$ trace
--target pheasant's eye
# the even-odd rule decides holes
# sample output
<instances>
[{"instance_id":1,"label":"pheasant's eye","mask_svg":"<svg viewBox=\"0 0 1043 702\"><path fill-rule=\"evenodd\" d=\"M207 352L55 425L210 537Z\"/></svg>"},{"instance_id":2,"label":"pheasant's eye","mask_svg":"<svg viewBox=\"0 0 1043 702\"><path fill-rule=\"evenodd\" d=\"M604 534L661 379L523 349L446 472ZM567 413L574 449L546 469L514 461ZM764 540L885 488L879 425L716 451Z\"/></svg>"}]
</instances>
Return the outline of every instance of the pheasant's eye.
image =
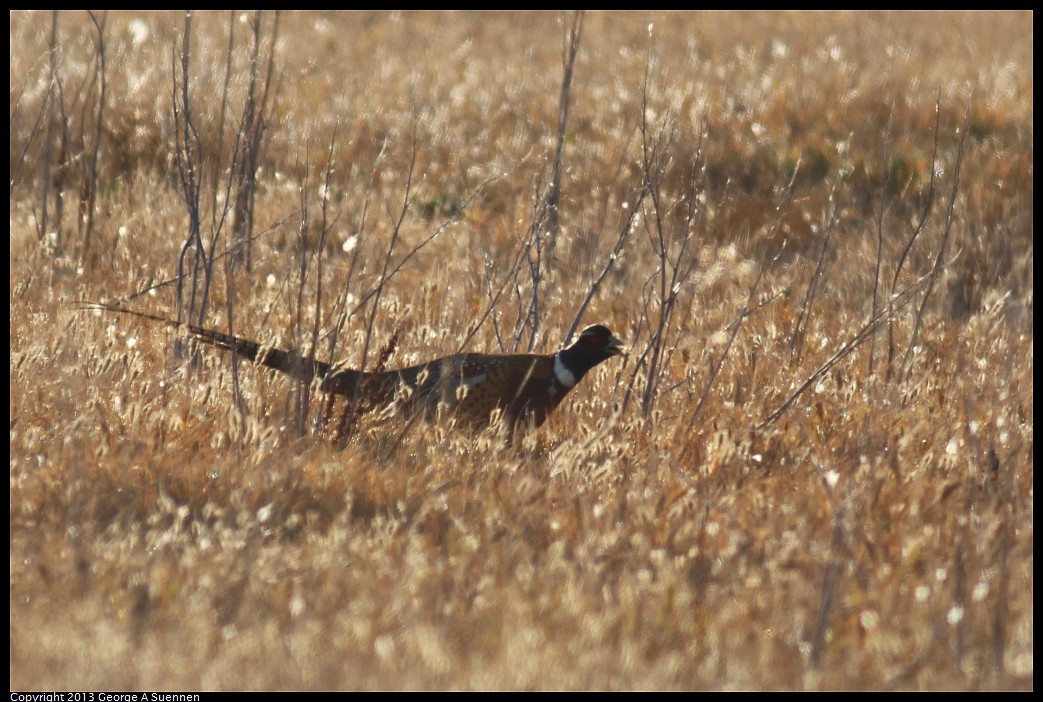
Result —
<instances>
[{"instance_id":1,"label":"pheasant's eye","mask_svg":"<svg viewBox=\"0 0 1043 702\"><path fill-rule=\"evenodd\" d=\"M590 348L597 349L603 348L608 342L609 336L600 330L593 330L585 336L586 343Z\"/></svg>"}]
</instances>

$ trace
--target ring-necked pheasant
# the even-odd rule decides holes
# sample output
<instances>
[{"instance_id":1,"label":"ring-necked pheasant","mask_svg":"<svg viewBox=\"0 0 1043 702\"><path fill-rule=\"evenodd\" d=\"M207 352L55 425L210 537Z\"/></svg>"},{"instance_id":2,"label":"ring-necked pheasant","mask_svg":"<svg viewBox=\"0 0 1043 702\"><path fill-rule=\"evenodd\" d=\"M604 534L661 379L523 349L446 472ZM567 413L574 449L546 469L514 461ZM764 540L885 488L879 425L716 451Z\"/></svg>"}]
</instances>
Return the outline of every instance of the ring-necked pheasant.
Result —
<instances>
[{"instance_id":1,"label":"ring-necked pheasant","mask_svg":"<svg viewBox=\"0 0 1043 702\"><path fill-rule=\"evenodd\" d=\"M333 367L322 361L310 361L301 355L214 330L112 305L90 304L85 308L125 314L185 330L199 342L233 352L241 357L307 382L320 379L322 391L354 399L366 410L389 405L397 401L432 418L441 412L477 429L489 424L495 411L499 409L509 430L513 431L520 422L531 421L538 427L588 371L613 356L626 354L624 344L603 325L595 325L585 328L574 343L553 354L503 354L469 353L455 354L401 369L372 372Z\"/></svg>"}]
</instances>

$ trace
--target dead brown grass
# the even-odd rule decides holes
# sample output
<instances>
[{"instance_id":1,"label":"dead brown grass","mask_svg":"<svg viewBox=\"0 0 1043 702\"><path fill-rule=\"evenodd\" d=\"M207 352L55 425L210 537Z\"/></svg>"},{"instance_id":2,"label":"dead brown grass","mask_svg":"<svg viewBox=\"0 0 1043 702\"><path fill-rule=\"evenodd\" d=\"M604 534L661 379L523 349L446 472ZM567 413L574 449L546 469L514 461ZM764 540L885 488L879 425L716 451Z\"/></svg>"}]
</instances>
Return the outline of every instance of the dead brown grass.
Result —
<instances>
[{"instance_id":1,"label":"dead brown grass","mask_svg":"<svg viewBox=\"0 0 1043 702\"><path fill-rule=\"evenodd\" d=\"M1023 13L591 13L584 18L563 145L559 221L553 247L537 228L557 139L566 17L551 13L288 13L280 17L274 79L257 165L251 270L220 255L235 243L223 205L249 76L249 15L197 14L188 82L200 148L202 239L216 246L206 324L264 340L370 364L397 333L391 366L459 349L557 348L606 263L584 321L606 323L633 346L631 358L599 367L549 423L513 448L441 426L367 423L343 450L311 428L318 402L287 381L206 353L198 366L183 362L171 331L76 311L75 301L117 299L154 312L176 314L174 277L189 223L175 162L172 70L184 27L180 13L109 13L102 29L78 13L50 13L11 14L10 688L15 689L1032 689L1033 679L1032 15ZM882 322L770 423L764 421L878 314ZM225 112L221 108L230 25L236 28ZM106 59L104 112L98 127L100 36ZM93 193L93 232L87 245L84 209ZM337 344L326 336L343 313ZM891 292L906 294L887 317Z\"/></svg>"}]
</instances>

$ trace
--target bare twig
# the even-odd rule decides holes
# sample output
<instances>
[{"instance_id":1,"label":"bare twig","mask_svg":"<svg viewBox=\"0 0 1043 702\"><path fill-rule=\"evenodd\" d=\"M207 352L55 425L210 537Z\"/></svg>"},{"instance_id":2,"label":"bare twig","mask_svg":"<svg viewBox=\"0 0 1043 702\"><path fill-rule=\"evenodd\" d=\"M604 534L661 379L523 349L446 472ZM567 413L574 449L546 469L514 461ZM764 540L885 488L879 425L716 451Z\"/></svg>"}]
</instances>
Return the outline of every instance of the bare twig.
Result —
<instances>
[{"instance_id":1,"label":"bare twig","mask_svg":"<svg viewBox=\"0 0 1043 702\"><path fill-rule=\"evenodd\" d=\"M642 187L631 202L625 203L624 208L625 215L619 229L616 241L600 273L591 284L584 299L580 304L573 321L566 335L566 339L572 338L585 314L587 308L606 278L618 261L631 234L635 228L635 221L644 200L648 193L647 188Z\"/></svg>"},{"instance_id":2,"label":"bare twig","mask_svg":"<svg viewBox=\"0 0 1043 702\"><path fill-rule=\"evenodd\" d=\"M929 277L929 273L897 293L886 309L879 312L863 325L855 335L846 342L821 366L813 373L774 411L757 427L758 431L773 423L809 388L845 357L855 350L871 336L881 324L888 321L906 304L911 301L913 293L927 283Z\"/></svg>"},{"instance_id":3,"label":"bare twig","mask_svg":"<svg viewBox=\"0 0 1043 702\"><path fill-rule=\"evenodd\" d=\"M562 159L570 102L570 96L574 67L582 31L584 11L576 10L573 15L562 52L564 71L559 102L559 114L555 152L550 179L546 196L546 213L545 230L548 241L548 254L553 255L557 243L560 215L559 209L562 168Z\"/></svg>"},{"instance_id":4,"label":"bare twig","mask_svg":"<svg viewBox=\"0 0 1043 702\"><path fill-rule=\"evenodd\" d=\"M702 151L702 131L698 138L687 185L677 198L679 202L666 204L663 185L666 173L671 163L670 148L674 135L672 121L668 116L656 127L650 124L651 45L646 60L642 94L640 123L643 189L647 192L645 226L658 265L649 278L642 320L649 319L650 336L646 346L635 364L624 400L624 406L629 399L639 371L646 375L641 405L643 418L650 417L677 342L672 342L677 325L674 317L680 293L695 270L699 257L689 250L695 234L702 182L698 175L701 171ZM684 218L675 224L668 212L684 206Z\"/></svg>"},{"instance_id":5,"label":"bare twig","mask_svg":"<svg viewBox=\"0 0 1043 702\"><path fill-rule=\"evenodd\" d=\"M875 260L871 308L871 315L876 315L880 305L880 280L882 272L884 253L884 218L890 212L892 192L885 180L881 185L878 205L876 209L877 249ZM876 344L875 334L869 347L868 360L868 371L870 375L874 373ZM891 144L891 139L882 139L883 149L882 163L890 162ZM887 126L882 132L890 135L894 119L896 102L892 101Z\"/></svg>"},{"instance_id":6,"label":"bare twig","mask_svg":"<svg viewBox=\"0 0 1043 702\"><path fill-rule=\"evenodd\" d=\"M252 238L257 172L263 137L267 126L267 108L274 71L274 53L278 34L280 14L275 13L269 45L268 66L263 86L258 95L259 67L259 57L262 43L261 30L262 11L255 11L252 22L252 43L249 78L240 129L243 140L242 146L236 149L233 164L235 172L236 194L233 209L233 235L237 242L242 242L241 250L247 271L252 270Z\"/></svg>"},{"instance_id":7,"label":"bare twig","mask_svg":"<svg viewBox=\"0 0 1043 702\"><path fill-rule=\"evenodd\" d=\"M730 351L741 327L743 320L760 306L750 307L764 274L763 267L759 272L748 297L737 319L731 324L732 332L720 356L712 369L687 426L686 432L690 435L694 426L701 416L703 407Z\"/></svg>"},{"instance_id":8,"label":"bare twig","mask_svg":"<svg viewBox=\"0 0 1043 702\"><path fill-rule=\"evenodd\" d=\"M88 11L88 15L97 33L97 58L96 73L99 91L93 140L87 174L84 179L86 190L86 199L81 194L81 208L86 212L81 212L80 223L84 227L82 239L81 266L86 266L93 232L98 176L98 160L105 114L107 87L107 76L105 32L107 21L107 12L103 13L100 21L93 11Z\"/></svg>"},{"instance_id":9,"label":"bare twig","mask_svg":"<svg viewBox=\"0 0 1043 702\"><path fill-rule=\"evenodd\" d=\"M932 267L928 275L927 286L916 315L912 332L903 358L901 371L898 380L903 380L908 372L910 359L917 340L923 314L938 277L942 269L945 255L947 251L953 225L955 203L959 188L960 175L967 132L969 131L969 117L964 124L958 146L953 178L953 182L947 209L947 215L941 241Z\"/></svg>"},{"instance_id":10,"label":"bare twig","mask_svg":"<svg viewBox=\"0 0 1043 702\"><path fill-rule=\"evenodd\" d=\"M555 151L546 188L542 188L542 178L538 179L534 195L532 217L525 247L527 267L529 273L528 304L521 311L522 290L520 285L516 285L516 291L519 302L519 311L513 335L512 349L520 347L524 335L528 332L527 351L532 352L538 340L541 324L540 290L544 279L544 272L555 251L560 225L561 182L563 170L563 152L567 127L573 74L583 26L583 11L575 11L565 38L562 55L563 67L563 76L559 100L559 110Z\"/></svg>"},{"instance_id":11,"label":"bare twig","mask_svg":"<svg viewBox=\"0 0 1043 702\"><path fill-rule=\"evenodd\" d=\"M209 257L201 235L200 186L198 173L197 154L201 141L193 122L189 85L193 12L186 11L182 38L180 60L180 84L178 78L176 63L173 72L174 89L172 106L175 129L175 155L182 194L189 216L189 229L178 259L177 318L181 321L185 316L185 268L190 250L194 252L191 262L191 280L187 313L188 318L201 324L205 318L212 261ZM200 270L204 273L204 292L201 299L197 300Z\"/></svg>"},{"instance_id":12,"label":"bare twig","mask_svg":"<svg viewBox=\"0 0 1043 702\"><path fill-rule=\"evenodd\" d=\"M218 144L224 144L225 127L233 66L233 60L235 45L235 11L230 9L228 23L228 45L226 50L224 78L222 82L221 100L219 111L216 139ZM218 228L217 214L219 210L218 205L218 189L217 185L220 181L220 175L223 164L222 159L214 157L210 176L212 185L211 194L211 225L214 230Z\"/></svg>"},{"instance_id":13,"label":"bare twig","mask_svg":"<svg viewBox=\"0 0 1043 702\"><path fill-rule=\"evenodd\" d=\"M895 300L895 292L902 269L914 243L928 220L933 207L937 167L940 127L940 103L941 97L939 92L936 101L936 117L934 133L934 145L931 159L929 188L924 207L918 222L900 255L894 271L891 287L891 301ZM890 382L892 376L895 347L893 322L894 316L888 315L888 348L887 371L885 375L886 382Z\"/></svg>"},{"instance_id":14,"label":"bare twig","mask_svg":"<svg viewBox=\"0 0 1043 702\"><path fill-rule=\"evenodd\" d=\"M817 616L810 647L810 665L816 668L820 665L837 590L844 573L844 553L846 549L843 523L845 511L841 506L835 513L831 538L830 551L824 573Z\"/></svg>"},{"instance_id":15,"label":"bare twig","mask_svg":"<svg viewBox=\"0 0 1043 702\"><path fill-rule=\"evenodd\" d=\"M40 161L40 186L39 211L34 210L37 226L38 240L43 241L48 238L54 256L61 256L64 247L63 226L64 204L64 191L67 187L70 169L70 120L67 110L63 81L60 73L61 53L58 29L59 12L55 9L51 15L51 29L49 41L47 91L44 98L42 116L47 122L46 134Z\"/></svg>"},{"instance_id":16,"label":"bare twig","mask_svg":"<svg viewBox=\"0 0 1043 702\"><path fill-rule=\"evenodd\" d=\"M391 235L386 248L380 275L372 297L370 312L365 324L364 339L359 369L365 372L366 364L373 333L373 328L382 294L389 278L390 264L399 239L405 218L414 201L413 178L417 153L417 125L414 117L409 164L407 169L402 201L396 216L392 214ZM356 386L348 407L353 408L358 404L360 388Z\"/></svg>"},{"instance_id":17,"label":"bare twig","mask_svg":"<svg viewBox=\"0 0 1043 702\"><path fill-rule=\"evenodd\" d=\"M809 323L814 302L825 279L830 240L839 210L835 200L836 193L834 190L833 209L828 222L822 234L816 264L803 299L797 321L790 342L789 356L792 363L800 354L800 349Z\"/></svg>"}]
</instances>

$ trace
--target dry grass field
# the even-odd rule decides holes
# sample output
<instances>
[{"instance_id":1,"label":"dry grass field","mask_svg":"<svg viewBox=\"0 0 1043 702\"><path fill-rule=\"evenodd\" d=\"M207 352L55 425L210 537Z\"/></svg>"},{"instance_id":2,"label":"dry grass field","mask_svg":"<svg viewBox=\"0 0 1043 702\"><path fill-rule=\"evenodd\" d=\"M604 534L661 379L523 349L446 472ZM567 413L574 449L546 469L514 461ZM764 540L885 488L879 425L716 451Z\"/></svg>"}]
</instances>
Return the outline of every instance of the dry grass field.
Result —
<instances>
[{"instance_id":1,"label":"dry grass field","mask_svg":"<svg viewBox=\"0 0 1043 702\"><path fill-rule=\"evenodd\" d=\"M249 13L12 12L10 18L10 688L21 690L441 689L604 690L1028 690L1033 688L1033 16L1029 13ZM515 439L385 412L340 420L314 387L188 343L172 328L81 308L89 300L179 318L354 366L394 368L462 350L553 352L584 324L607 324L631 349L590 372L546 424Z\"/></svg>"}]
</instances>

